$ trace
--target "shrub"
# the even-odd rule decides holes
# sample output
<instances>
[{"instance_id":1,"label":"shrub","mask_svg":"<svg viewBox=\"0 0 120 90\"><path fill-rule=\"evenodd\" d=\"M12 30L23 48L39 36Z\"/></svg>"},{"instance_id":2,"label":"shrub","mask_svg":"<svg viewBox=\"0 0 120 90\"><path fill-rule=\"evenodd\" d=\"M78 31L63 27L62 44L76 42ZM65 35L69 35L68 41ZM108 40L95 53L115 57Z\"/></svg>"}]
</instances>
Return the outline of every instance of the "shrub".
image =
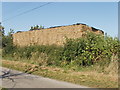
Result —
<instances>
[{"instance_id":1,"label":"shrub","mask_svg":"<svg viewBox=\"0 0 120 90\"><path fill-rule=\"evenodd\" d=\"M93 33L87 33L86 36L82 37L84 38L74 39L67 39L67 42L64 47L63 55L62 59L63 59L70 62L73 61L71 62L75 61L74 62L76 61L79 65L85 66L92 65L100 60L102 60L104 58L108 61L106 62L110 62L110 61L112 54L116 54L120 51L118 51L120 47L120 44L117 38L107 37L109 36L105 37L101 35L97 35Z\"/></svg>"}]
</instances>

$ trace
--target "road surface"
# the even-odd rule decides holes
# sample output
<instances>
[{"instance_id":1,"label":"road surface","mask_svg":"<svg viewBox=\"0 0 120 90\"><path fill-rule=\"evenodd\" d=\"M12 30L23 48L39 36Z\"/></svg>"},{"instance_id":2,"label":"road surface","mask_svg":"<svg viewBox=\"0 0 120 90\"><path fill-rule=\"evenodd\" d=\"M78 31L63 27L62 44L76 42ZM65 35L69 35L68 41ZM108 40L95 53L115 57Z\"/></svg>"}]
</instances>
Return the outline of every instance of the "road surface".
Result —
<instances>
[{"instance_id":1,"label":"road surface","mask_svg":"<svg viewBox=\"0 0 120 90\"><path fill-rule=\"evenodd\" d=\"M55 80L53 79L45 78L40 76L34 75L23 73L19 71L14 70L10 70L10 73L15 74L16 74L16 76L12 76L8 78L8 77L1 79L3 78L0 78L2 82L0 86L2 85L2 87L7 88L87 88L87 87L74 84L62 81ZM2 71L8 71L9 69L0 67L1 68L2 68ZM4 73L3 72L2 73L0 68L0 75Z\"/></svg>"}]
</instances>

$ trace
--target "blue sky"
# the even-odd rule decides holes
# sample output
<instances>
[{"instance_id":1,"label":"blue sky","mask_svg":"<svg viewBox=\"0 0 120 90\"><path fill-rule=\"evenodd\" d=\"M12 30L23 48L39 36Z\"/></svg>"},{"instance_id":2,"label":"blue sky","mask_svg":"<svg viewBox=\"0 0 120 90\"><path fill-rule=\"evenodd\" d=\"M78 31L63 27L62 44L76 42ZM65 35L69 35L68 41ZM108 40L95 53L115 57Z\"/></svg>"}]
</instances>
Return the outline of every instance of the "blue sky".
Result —
<instances>
[{"instance_id":1,"label":"blue sky","mask_svg":"<svg viewBox=\"0 0 120 90\"><path fill-rule=\"evenodd\" d=\"M8 20L8 21L3 22L4 28L5 26L6 33L8 32L10 28L14 29L16 31L27 31L29 30L31 26L38 25L42 25L46 27L46 28L48 27L60 25L71 25L75 23L84 23L90 26L103 30L103 31L109 33L107 34L114 37L118 35L118 3L116 2L55 2L40 8L28 13L22 15ZM5 20L9 18L13 17L23 12L24 12L33 8L44 4L48 2L3 2L2 5L2 19Z\"/></svg>"},{"instance_id":2,"label":"blue sky","mask_svg":"<svg viewBox=\"0 0 120 90\"><path fill-rule=\"evenodd\" d=\"M2 2L0 2L0 21L2 21Z\"/></svg>"}]
</instances>

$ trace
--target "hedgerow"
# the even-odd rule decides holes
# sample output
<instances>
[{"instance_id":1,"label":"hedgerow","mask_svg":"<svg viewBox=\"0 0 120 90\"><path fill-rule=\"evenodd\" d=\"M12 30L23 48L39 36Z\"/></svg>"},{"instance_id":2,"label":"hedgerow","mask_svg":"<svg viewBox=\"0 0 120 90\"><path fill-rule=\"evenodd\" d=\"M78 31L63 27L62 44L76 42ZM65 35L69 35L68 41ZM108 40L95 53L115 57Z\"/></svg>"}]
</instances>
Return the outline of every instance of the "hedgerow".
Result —
<instances>
[{"instance_id":1,"label":"hedgerow","mask_svg":"<svg viewBox=\"0 0 120 90\"><path fill-rule=\"evenodd\" d=\"M119 55L120 49L120 44L118 38L113 38L109 36L105 36L92 33L88 32L86 35L81 38L74 39L70 39L66 38L66 44L65 42L64 46L48 45L39 45L23 47L19 47L15 46L10 42L6 42L6 46L3 49L3 58L10 57L12 57L12 59L21 60L23 59L31 61L33 59L35 60L33 61L40 64L38 65L41 65L45 63L47 64L45 65L67 66L65 65L82 66L89 66L93 65L102 61L102 62L107 63L109 64L113 55ZM10 40L6 38L5 40Z\"/></svg>"}]
</instances>

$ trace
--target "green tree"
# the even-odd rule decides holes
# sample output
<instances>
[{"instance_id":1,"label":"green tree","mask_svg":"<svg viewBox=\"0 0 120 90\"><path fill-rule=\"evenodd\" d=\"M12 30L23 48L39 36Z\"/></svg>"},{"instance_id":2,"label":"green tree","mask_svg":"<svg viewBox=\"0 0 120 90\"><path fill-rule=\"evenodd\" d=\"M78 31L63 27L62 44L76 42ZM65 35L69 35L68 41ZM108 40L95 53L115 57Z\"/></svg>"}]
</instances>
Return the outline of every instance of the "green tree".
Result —
<instances>
[{"instance_id":1,"label":"green tree","mask_svg":"<svg viewBox=\"0 0 120 90\"><path fill-rule=\"evenodd\" d=\"M30 31L35 29L33 27L33 26L31 26Z\"/></svg>"},{"instance_id":2,"label":"green tree","mask_svg":"<svg viewBox=\"0 0 120 90\"><path fill-rule=\"evenodd\" d=\"M37 28L38 27L34 26L34 30L37 30Z\"/></svg>"},{"instance_id":3,"label":"green tree","mask_svg":"<svg viewBox=\"0 0 120 90\"><path fill-rule=\"evenodd\" d=\"M39 27L40 26L36 25L36 29L39 29Z\"/></svg>"},{"instance_id":4,"label":"green tree","mask_svg":"<svg viewBox=\"0 0 120 90\"><path fill-rule=\"evenodd\" d=\"M12 30L11 28L7 35L4 35L2 38L2 47L4 48L13 46L13 40L12 42L13 37L12 39L12 35L14 32L13 28Z\"/></svg>"},{"instance_id":5,"label":"green tree","mask_svg":"<svg viewBox=\"0 0 120 90\"><path fill-rule=\"evenodd\" d=\"M44 26L40 25L41 26L38 25L33 26L35 27L31 26L30 31L35 30L39 30L44 29Z\"/></svg>"},{"instance_id":6,"label":"green tree","mask_svg":"<svg viewBox=\"0 0 120 90\"><path fill-rule=\"evenodd\" d=\"M4 28L1 24L0 22L0 36L3 36L4 34Z\"/></svg>"}]
</instances>

